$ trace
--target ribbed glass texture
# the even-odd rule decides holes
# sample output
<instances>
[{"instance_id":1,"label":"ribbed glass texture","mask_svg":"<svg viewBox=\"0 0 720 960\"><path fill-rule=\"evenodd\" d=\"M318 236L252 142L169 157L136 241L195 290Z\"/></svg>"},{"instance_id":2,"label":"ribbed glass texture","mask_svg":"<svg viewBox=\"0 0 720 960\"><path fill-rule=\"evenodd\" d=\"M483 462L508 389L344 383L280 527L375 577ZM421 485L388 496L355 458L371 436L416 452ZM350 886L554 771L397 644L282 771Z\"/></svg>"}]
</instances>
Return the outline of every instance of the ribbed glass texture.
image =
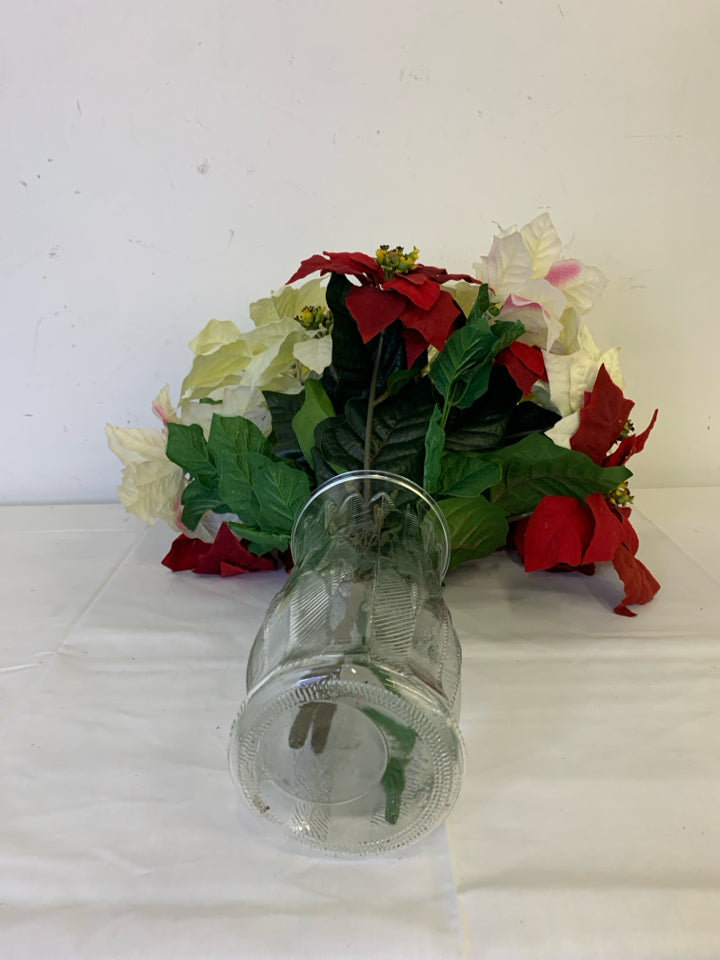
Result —
<instances>
[{"instance_id":1,"label":"ribbed glass texture","mask_svg":"<svg viewBox=\"0 0 720 960\"><path fill-rule=\"evenodd\" d=\"M359 470L333 478L315 492L297 519L291 544L296 567L272 602L252 648L247 669L247 699L234 723L229 748L230 772L253 810L286 837L324 853L351 856L378 853L411 843L443 821L457 798L462 776L463 752L458 726L461 651L441 589L449 554L449 536L442 512L422 489L399 475Z\"/></svg>"}]
</instances>

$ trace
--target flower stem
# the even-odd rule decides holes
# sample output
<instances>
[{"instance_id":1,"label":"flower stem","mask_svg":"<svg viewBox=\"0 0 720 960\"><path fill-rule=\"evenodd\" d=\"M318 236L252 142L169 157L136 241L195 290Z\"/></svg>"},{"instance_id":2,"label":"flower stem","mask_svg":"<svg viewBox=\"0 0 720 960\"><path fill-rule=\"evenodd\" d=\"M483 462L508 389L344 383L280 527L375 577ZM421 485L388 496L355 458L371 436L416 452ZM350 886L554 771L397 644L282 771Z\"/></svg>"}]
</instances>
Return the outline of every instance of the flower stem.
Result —
<instances>
[{"instance_id":1,"label":"flower stem","mask_svg":"<svg viewBox=\"0 0 720 960\"><path fill-rule=\"evenodd\" d=\"M371 465L371 447L375 400L382 353L384 330L379 334L377 352L371 379L368 401L363 466L365 470L369 470Z\"/></svg>"}]
</instances>

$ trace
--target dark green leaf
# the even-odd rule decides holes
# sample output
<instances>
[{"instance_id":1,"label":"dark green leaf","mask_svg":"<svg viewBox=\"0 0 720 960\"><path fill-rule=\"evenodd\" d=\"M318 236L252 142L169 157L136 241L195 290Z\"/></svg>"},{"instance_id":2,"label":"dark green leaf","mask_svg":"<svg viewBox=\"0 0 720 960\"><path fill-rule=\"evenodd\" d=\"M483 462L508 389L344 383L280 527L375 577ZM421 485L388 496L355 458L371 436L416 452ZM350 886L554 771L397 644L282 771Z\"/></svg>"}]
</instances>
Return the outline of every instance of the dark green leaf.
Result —
<instances>
[{"instance_id":1,"label":"dark green leaf","mask_svg":"<svg viewBox=\"0 0 720 960\"><path fill-rule=\"evenodd\" d=\"M515 406L508 421L506 433L502 440L504 444L515 442L532 433L541 433L549 429L561 418L560 414L542 407L529 400L524 400Z\"/></svg>"},{"instance_id":2,"label":"dark green leaf","mask_svg":"<svg viewBox=\"0 0 720 960\"><path fill-rule=\"evenodd\" d=\"M264 391L263 394L267 403L272 419L272 432L271 439L275 455L284 459L298 459L304 455L292 426L292 421L301 408L304 398L304 393L292 394L285 394L272 391Z\"/></svg>"},{"instance_id":3,"label":"dark green leaf","mask_svg":"<svg viewBox=\"0 0 720 960\"><path fill-rule=\"evenodd\" d=\"M595 492L605 493L614 489L632 474L626 467L602 468L584 454L560 447L541 434L535 433L518 442L485 455L491 460L499 464L503 471L502 480L491 489L491 501L502 508L510 515L518 516L530 513L544 496L551 495L573 496L581 500Z\"/></svg>"},{"instance_id":4,"label":"dark green leaf","mask_svg":"<svg viewBox=\"0 0 720 960\"><path fill-rule=\"evenodd\" d=\"M508 524L504 510L488 501L484 496L473 498L454 498L439 500L438 505L445 515L450 529L452 549L450 567L452 568L468 560L486 556L505 544L508 534Z\"/></svg>"},{"instance_id":5,"label":"dark green leaf","mask_svg":"<svg viewBox=\"0 0 720 960\"><path fill-rule=\"evenodd\" d=\"M424 440L434 405L428 380L422 380L375 407L370 451L370 467L397 473L421 484L423 480ZM348 402L343 415L323 421L316 429L316 442L323 459L338 472L363 468L364 459L367 401L356 399Z\"/></svg>"},{"instance_id":6,"label":"dark green leaf","mask_svg":"<svg viewBox=\"0 0 720 960\"><path fill-rule=\"evenodd\" d=\"M168 458L181 467L192 476L197 478L210 487L216 482L217 476L216 468L209 455L208 447L202 428L199 424L193 424L187 425L170 422L168 426L168 437L166 453Z\"/></svg>"},{"instance_id":7,"label":"dark green leaf","mask_svg":"<svg viewBox=\"0 0 720 960\"><path fill-rule=\"evenodd\" d=\"M292 428L297 438L306 460L312 464L312 457L311 452L315 442L315 427L324 420L335 415L333 406L319 380L306 380L303 405L292 420Z\"/></svg>"},{"instance_id":8,"label":"dark green leaf","mask_svg":"<svg viewBox=\"0 0 720 960\"><path fill-rule=\"evenodd\" d=\"M327 304L333 315L332 350L332 361L330 367L324 372L322 380L326 392L338 409L342 409L348 399L366 394L369 388L373 367L373 359L362 339L354 319L345 306L345 299L352 285L346 277L332 273L326 291Z\"/></svg>"},{"instance_id":9,"label":"dark green leaf","mask_svg":"<svg viewBox=\"0 0 720 960\"><path fill-rule=\"evenodd\" d=\"M507 429L522 394L505 367L493 366L491 373L487 392L466 410L452 410L446 429L446 450L459 452L492 450L501 445Z\"/></svg>"},{"instance_id":10,"label":"dark green leaf","mask_svg":"<svg viewBox=\"0 0 720 960\"><path fill-rule=\"evenodd\" d=\"M416 367L409 369L399 369L389 375L387 383L387 390L393 395L399 392L417 377L418 373Z\"/></svg>"},{"instance_id":11,"label":"dark green leaf","mask_svg":"<svg viewBox=\"0 0 720 960\"><path fill-rule=\"evenodd\" d=\"M502 479L502 468L498 465L477 454L445 452L442 458L442 466L439 489L441 495L465 498L473 498L481 495L491 487Z\"/></svg>"},{"instance_id":12,"label":"dark green leaf","mask_svg":"<svg viewBox=\"0 0 720 960\"><path fill-rule=\"evenodd\" d=\"M435 406L430 417L425 438L425 458L423 482L424 488L431 493L437 490L441 471L441 461L445 440L445 432L441 424L442 413L439 407Z\"/></svg>"}]
</instances>

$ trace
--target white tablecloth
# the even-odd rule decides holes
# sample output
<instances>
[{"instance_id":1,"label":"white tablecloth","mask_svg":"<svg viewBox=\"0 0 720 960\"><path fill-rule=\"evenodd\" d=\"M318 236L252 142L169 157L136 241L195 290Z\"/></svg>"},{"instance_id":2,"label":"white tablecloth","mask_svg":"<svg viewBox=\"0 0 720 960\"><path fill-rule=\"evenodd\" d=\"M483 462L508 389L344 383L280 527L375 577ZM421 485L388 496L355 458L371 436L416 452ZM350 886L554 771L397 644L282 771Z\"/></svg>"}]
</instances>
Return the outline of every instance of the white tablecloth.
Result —
<instances>
[{"instance_id":1,"label":"white tablecloth","mask_svg":"<svg viewBox=\"0 0 720 960\"><path fill-rule=\"evenodd\" d=\"M630 620L611 613L623 590L611 569L597 576L526 574L503 553L457 570L445 590L464 649L462 726L469 756L462 796L445 827L399 855L368 861L325 860L283 849L244 808L227 773L225 751L229 726L244 693L244 668L252 640L283 572L225 579L171 573L159 563L173 535L161 524L149 531L115 505L1 507L0 774L0 954L2 960L249 958L441 960L445 958L718 960L720 946L720 488L640 491L634 516L641 539L641 557L664 585L655 601Z\"/></svg>"}]
</instances>

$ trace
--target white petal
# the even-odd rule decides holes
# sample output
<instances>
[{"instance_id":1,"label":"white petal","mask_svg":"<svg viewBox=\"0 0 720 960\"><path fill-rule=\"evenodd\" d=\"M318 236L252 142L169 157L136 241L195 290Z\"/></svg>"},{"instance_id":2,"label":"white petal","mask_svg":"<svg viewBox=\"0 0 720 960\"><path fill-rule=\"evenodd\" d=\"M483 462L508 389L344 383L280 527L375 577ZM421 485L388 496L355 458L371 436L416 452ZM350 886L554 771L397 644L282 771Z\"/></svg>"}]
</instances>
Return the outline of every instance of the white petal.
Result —
<instances>
[{"instance_id":1,"label":"white petal","mask_svg":"<svg viewBox=\"0 0 720 960\"><path fill-rule=\"evenodd\" d=\"M316 307L326 307L325 285L327 280L323 277L311 279L299 287L285 286L273 292L271 296L251 303L249 313L257 327L282 319L292 319L298 316L303 308L307 306Z\"/></svg>"},{"instance_id":2,"label":"white petal","mask_svg":"<svg viewBox=\"0 0 720 960\"><path fill-rule=\"evenodd\" d=\"M442 285L442 289L449 292L467 318L477 298L480 285L461 280L459 281L452 281Z\"/></svg>"},{"instance_id":3,"label":"white petal","mask_svg":"<svg viewBox=\"0 0 720 960\"><path fill-rule=\"evenodd\" d=\"M497 295L503 299L513 292L518 292L520 287L532 277L532 267L530 255L519 232L515 232L506 236L494 238L492 247L488 257L483 257L484 277Z\"/></svg>"},{"instance_id":4,"label":"white petal","mask_svg":"<svg viewBox=\"0 0 720 960\"><path fill-rule=\"evenodd\" d=\"M580 424L580 412L575 412L563 418L555 423L550 429L545 431L545 435L551 439L558 446L570 449L570 441L576 432Z\"/></svg>"},{"instance_id":5,"label":"white petal","mask_svg":"<svg viewBox=\"0 0 720 960\"><path fill-rule=\"evenodd\" d=\"M164 425L176 415L176 409L171 399L169 385L166 384L161 390L152 403L152 412L161 419Z\"/></svg>"},{"instance_id":6,"label":"white petal","mask_svg":"<svg viewBox=\"0 0 720 960\"><path fill-rule=\"evenodd\" d=\"M331 337L326 335L298 342L293 346L293 354L296 359L311 371L320 375L332 361L332 342Z\"/></svg>"},{"instance_id":7,"label":"white petal","mask_svg":"<svg viewBox=\"0 0 720 960\"><path fill-rule=\"evenodd\" d=\"M577 276L560 285L562 291L566 297L569 305L574 307L582 313L587 313L599 298L607 283L607 279L601 271L594 267L583 265L581 270Z\"/></svg>"},{"instance_id":8,"label":"white petal","mask_svg":"<svg viewBox=\"0 0 720 960\"><path fill-rule=\"evenodd\" d=\"M524 242L530 254L532 265L532 276L536 278L545 277L549 270L559 259L562 253L562 244L548 213L542 213L523 227L520 232Z\"/></svg>"},{"instance_id":9,"label":"white petal","mask_svg":"<svg viewBox=\"0 0 720 960\"><path fill-rule=\"evenodd\" d=\"M197 336L190 341L190 349L197 355L205 356L213 353L221 347L242 339L243 334L234 322L211 319Z\"/></svg>"},{"instance_id":10,"label":"white petal","mask_svg":"<svg viewBox=\"0 0 720 960\"><path fill-rule=\"evenodd\" d=\"M149 458L154 459L165 458L167 439L165 432L154 428L126 428L107 423L106 428L106 435L110 449L126 465L140 462Z\"/></svg>"}]
</instances>

